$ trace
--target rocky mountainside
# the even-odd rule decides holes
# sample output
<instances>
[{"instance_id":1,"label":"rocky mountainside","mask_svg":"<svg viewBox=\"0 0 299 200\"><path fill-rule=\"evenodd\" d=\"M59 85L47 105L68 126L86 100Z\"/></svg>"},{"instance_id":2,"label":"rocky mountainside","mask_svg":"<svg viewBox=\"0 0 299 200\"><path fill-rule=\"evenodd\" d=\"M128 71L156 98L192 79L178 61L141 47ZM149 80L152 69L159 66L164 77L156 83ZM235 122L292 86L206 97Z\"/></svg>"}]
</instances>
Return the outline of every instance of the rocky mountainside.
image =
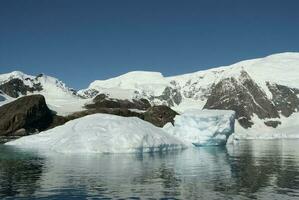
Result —
<instances>
[{"instance_id":1,"label":"rocky mountainside","mask_svg":"<svg viewBox=\"0 0 299 200\"><path fill-rule=\"evenodd\" d=\"M111 99L104 95L99 95L89 104L85 105L86 110L72 113L72 114L65 116L59 116L48 108L44 96L38 94L33 95L28 95L20 97L10 102L0 106L0 144L24 136L33 134L50 129L51 129L64 124L69 121L89 115L101 113L126 117L136 117L148 122L158 127L162 127L169 123L174 123L174 118L178 113L167 106L159 105L161 106L151 106L147 100L143 99L131 102L127 100Z\"/></svg>"},{"instance_id":2,"label":"rocky mountainside","mask_svg":"<svg viewBox=\"0 0 299 200\"><path fill-rule=\"evenodd\" d=\"M49 108L61 115L66 115L86 109L86 105L92 103L95 97L99 98L105 96L104 101L99 101L97 106L112 104L115 106L128 106L141 100L147 101L152 105L166 105L178 112L182 112L189 108L234 110L238 121L242 129L249 129L258 125L270 128L283 127L287 120L292 118L292 122L299 121L294 114L299 111L299 53L283 53L281 54L276 54L262 58L244 61L228 66L224 66L182 75L169 77L164 77L160 72L153 72L135 71L113 78L106 80L97 80L91 83L88 88L76 92L57 79L42 74L37 76L30 76L20 72L14 72L0 75L0 89L3 94L0 94L0 102L6 102L7 97L12 98L30 94L40 94L44 95ZM140 102L142 107L144 102ZM111 100L106 102L107 98Z\"/></svg>"},{"instance_id":3,"label":"rocky mountainside","mask_svg":"<svg viewBox=\"0 0 299 200\"><path fill-rule=\"evenodd\" d=\"M62 115L66 115L74 112L82 110L83 105L86 101L79 97L74 89L67 87L65 83L53 77L44 74L40 74L36 76L28 75L22 72L16 71L4 74L0 74L0 89L2 93L9 97L10 101L16 98L27 95L36 94L40 94L44 96L48 105L50 109ZM9 101L5 102L8 103ZM1 106L1 100L0 103Z\"/></svg>"},{"instance_id":4,"label":"rocky mountainside","mask_svg":"<svg viewBox=\"0 0 299 200\"><path fill-rule=\"evenodd\" d=\"M71 88L67 87L64 83L53 77L42 74L35 76L28 75L18 71L13 72L0 75L0 90L11 97L16 98L20 96L25 95L36 93L42 93L46 96L57 96L61 94L66 95L76 95L76 91Z\"/></svg>"},{"instance_id":5,"label":"rocky mountainside","mask_svg":"<svg viewBox=\"0 0 299 200\"><path fill-rule=\"evenodd\" d=\"M281 118L291 117L293 113L298 112L299 68L299 53L281 53L262 58L244 61L229 66L225 66L183 75L170 77L163 77L162 73L154 72L130 72L126 74L106 80L99 80L92 82L88 88L77 92L88 99L102 93L114 98L126 99L143 98L149 100L151 104L162 104L167 105L178 111L183 111L189 108L222 109L227 109L236 111L237 118L241 126L246 129L251 127L255 124L257 120L263 122L264 126L276 127L281 124Z\"/></svg>"},{"instance_id":6,"label":"rocky mountainside","mask_svg":"<svg viewBox=\"0 0 299 200\"><path fill-rule=\"evenodd\" d=\"M264 119L279 118L279 113L277 108L273 102L269 99L268 99L266 94L252 79L246 71L242 70L239 77L232 77L223 79L213 86L210 94L204 107L206 109L215 109L232 110L236 111L237 118L241 126L245 128L250 128L253 124L251 120L255 113L259 119Z\"/></svg>"},{"instance_id":7,"label":"rocky mountainside","mask_svg":"<svg viewBox=\"0 0 299 200\"><path fill-rule=\"evenodd\" d=\"M23 135L29 132L34 132L37 130L41 130L47 128L48 124L50 124L52 119L52 113L48 108L45 102L45 98L41 95L30 95L18 99L10 103L4 105L0 107L0 135L8 136L12 134L15 135Z\"/></svg>"}]
</instances>

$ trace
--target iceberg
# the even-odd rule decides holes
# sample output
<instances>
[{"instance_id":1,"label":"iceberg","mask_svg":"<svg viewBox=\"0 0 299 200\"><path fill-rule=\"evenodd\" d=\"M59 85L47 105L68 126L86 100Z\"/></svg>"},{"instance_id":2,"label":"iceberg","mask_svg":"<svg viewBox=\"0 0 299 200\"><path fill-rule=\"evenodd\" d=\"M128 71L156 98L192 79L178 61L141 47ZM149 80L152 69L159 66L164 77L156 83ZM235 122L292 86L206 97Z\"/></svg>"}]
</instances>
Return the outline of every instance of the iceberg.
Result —
<instances>
[{"instance_id":1,"label":"iceberg","mask_svg":"<svg viewBox=\"0 0 299 200\"><path fill-rule=\"evenodd\" d=\"M137 153L176 150L184 149L186 146L179 140L163 131L161 128L156 127L149 123L135 117L123 117L105 114L93 114L85 117L70 121L63 125L35 135L26 136L16 140L6 143L6 145L10 145L25 149L36 149L40 151L52 151L64 153Z\"/></svg>"},{"instance_id":2,"label":"iceberg","mask_svg":"<svg viewBox=\"0 0 299 200\"><path fill-rule=\"evenodd\" d=\"M227 110L209 110L191 109L186 111L182 114L176 116L174 120L174 126L170 123L166 124L162 129L181 140L188 146L203 146L210 145L208 146L219 145L225 145L230 135L234 132L235 116L235 112Z\"/></svg>"}]
</instances>

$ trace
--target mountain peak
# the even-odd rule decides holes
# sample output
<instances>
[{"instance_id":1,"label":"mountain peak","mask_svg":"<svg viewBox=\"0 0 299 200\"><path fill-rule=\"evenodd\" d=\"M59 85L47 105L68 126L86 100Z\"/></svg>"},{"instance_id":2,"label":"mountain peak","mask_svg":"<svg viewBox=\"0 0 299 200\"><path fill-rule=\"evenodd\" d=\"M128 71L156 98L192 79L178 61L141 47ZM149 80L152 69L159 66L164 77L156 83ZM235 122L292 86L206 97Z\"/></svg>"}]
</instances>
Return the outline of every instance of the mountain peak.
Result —
<instances>
[{"instance_id":1,"label":"mountain peak","mask_svg":"<svg viewBox=\"0 0 299 200\"><path fill-rule=\"evenodd\" d=\"M112 78L104 80L97 80L91 83L89 87L89 89L94 88L92 89L101 88L115 88L130 89L134 89L137 87L142 87L146 85L155 85L159 84L163 85L167 84L167 82L164 77L160 72L140 71L134 71Z\"/></svg>"},{"instance_id":2,"label":"mountain peak","mask_svg":"<svg viewBox=\"0 0 299 200\"><path fill-rule=\"evenodd\" d=\"M266 58L272 58L270 57L274 58L276 57L283 58L287 58L291 57L295 58L299 58L299 52L284 52L280 53L277 53L266 56Z\"/></svg>"}]
</instances>

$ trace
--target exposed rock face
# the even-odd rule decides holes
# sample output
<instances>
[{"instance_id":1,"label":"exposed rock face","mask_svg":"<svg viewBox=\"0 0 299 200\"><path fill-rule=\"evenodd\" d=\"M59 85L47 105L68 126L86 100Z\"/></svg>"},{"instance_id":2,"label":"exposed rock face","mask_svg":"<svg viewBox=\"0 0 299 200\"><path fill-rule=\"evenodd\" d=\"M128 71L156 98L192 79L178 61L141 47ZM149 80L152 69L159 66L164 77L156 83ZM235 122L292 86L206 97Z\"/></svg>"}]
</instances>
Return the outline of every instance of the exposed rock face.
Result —
<instances>
[{"instance_id":1,"label":"exposed rock face","mask_svg":"<svg viewBox=\"0 0 299 200\"><path fill-rule=\"evenodd\" d=\"M22 97L10 103L4 105L0 107L0 135L5 136L21 136L37 130L42 130L46 128L52 121L52 112L48 108L45 101L44 97L41 95L32 95L28 96Z\"/></svg>"},{"instance_id":2,"label":"exposed rock face","mask_svg":"<svg viewBox=\"0 0 299 200\"><path fill-rule=\"evenodd\" d=\"M174 117L179 114L167 106L163 105L162 105L160 106L154 106L148 109L144 114L144 120L149 122L159 127L162 127L169 122L174 123Z\"/></svg>"},{"instance_id":3,"label":"exposed rock face","mask_svg":"<svg viewBox=\"0 0 299 200\"><path fill-rule=\"evenodd\" d=\"M24 136L35 132L49 129L63 124L68 121L88 115L98 113L103 113L116 115L126 117L137 117L160 127L164 126L167 122L173 122L173 119L177 113L166 106L157 106L149 108L147 111L137 112L130 110L130 108L143 109L147 108L151 105L145 100L136 101L128 103L129 102L121 100L109 102L106 97L102 95L98 96L95 102L103 102L100 100L105 100L106 103L94 104L95 106L87 110L75 113L68 116L58 116L52 113L47 106L44 97L41 95L31 95L22 97L14 101L0 107L0 139L4 141L18 137Z\"/></svg>"},{"instance_id":4,"label":"exposed rock face","mask_svg":"<svg viewBox=\"0 0 299 200\"><path fill-rule=\"evenodd\" d=\"M151 105L146 99L133 99L132 101L126 100L117 99L109 98L104 94L100 94L93 99L94 104L90 104L86 105L86 108L91 109L108 108L112 108L131 109L135 109L144 110L148 109Z\"/></svg>"},{"instance_id":5,"label":"exposed rock face","mask_svg":"<svg viewBox=\"0 0 299 200\"><path fill-rule=\"evenodd\" d=\"M142 91L135 90L131 93L134 93L134 98L137 99L142 99L151 102L151 104L156 105L166 105L170 107L177 105L179 105L182 101L183 97L178 86L171 82L171 86L169 86L165 87L161 95L156 95L150 92L151 91L141 90ZM84 98L95 98L95 99L100 95L104 95L97 90L95 89L86 89L88 90L83 90L79 92L79 96L80 95ZM114 98L110 98L110 100L112 99Z\"/></svg>"},{"instance_id":6,"label":"exposed rock face","mask_svg":"<svg viewBox=\"0 0 299 200\"><path fill-rule=\"evenodd\" d=\"M175 105L175 104L178 105L180 104L182 100L182 96L179 90L170 87L166 87L162 94L163 95L157 96L153 96L149 98L151 101L155 101L153 100L157 99L163 102L166 102L166 106L167 105L171 107Z\"/></svg>"},{"instance_id":7,"label":"exposed rock face","mask_svg":"<svg viewBox=\"0 0 299 200\"><path fill-rule=\"evenodd\" d=\"M268 82L267 85L267 86L272 94L272 100L277 110L280 111L283 116L288 117L293 113L298 111L299 109L299 99L297 95L299 94L299 90L294 88L290 88L286 86L276 84L272 83L272 84Z\"/></svg>"},{"instance_id":8,"label":"exposed rock face","mask_svg":"<svg viewBox=\"0 0 299 200\"><path fill-rule=\"evenodd\" d=\"M96 109L93 109L77 112L67 116L65 118L67 121L82 117L84 117L84 116L98 113L102 113L116 115L126 117L138 117L142 119L143 119L143 114L128 110L129 109L115 108L100 108Z\"/></svg>"},{"instance_id":9,"label":"exposed rock face","mask_svg":"<svg viewBox=\"0 0 299 200\"><path fill-rule=\"evenodd\" d=\"M128 117L134 116L149 122L158 127L163 127L166 123L171 122L173 123L174 117L178 114L166 105L156 106L151 107L150 103L145 99L134 100L132 101L108 98L106 94L100 94L94 98L94 104L86 105L87 111L78 112L66 117L68 121L69 120L91 114L100 113L104 113ZM143 112L136 112L129 109L134 109L143 110Z\"/></svg>"},{"instance_id":10,"label":"exposed rock face","mask_svg":"<svg viewBox=\"0 0 299 200\"><path fill-rule=\"evenodd\" d=\"M144 119L143 114L132 111L128 110L130 109L112 108L99 108L95 109L89 109L84 111L76 112L67 116L61 116L53 115L51 123L50 123L46 129L50 129L64 124L69 121L89 115L99 113L109 114L121 116L126 117L137 117L141 119Z\"/></svg>"},{"instance_id":11,"label":"exposed rock face","mask_svg":"<svg viewBox=\"0 0 299 200\"><path fill-rule=\"evenodd\" d=\"M263 123L267 126L271 127L276 128L280 125L281 125L281 122L279 121L275 121L269 120L271 121L266 121Z\"/></svg>"},{"instance_id":12,"label":"exposed rock face","mask_svg":"<svg viewBox=\"0 0 299 200\"><path fill-rule=\"evenodd\" d=\"M228 78L222 80L213 87L211 94L208 99L204 107L204 108L208 109L212 109L235 110L237 118L239 122L244 128L248 128L252 126L251 118L255 113L260 119L273 118L279 118L279 114L274 105L267 97L265 93L251 78L246 71L242 71L240 77L237 79L232 77Z\"/></svg>"},{"instance_id":13,"label":"exposed rock face","mask_svg":"<svg viewBox=\"0 0 299 200\"><path fill-rule=\"evenodd\" d=\"M40 83L33 83L33 85L34 86L30 87L27 85L25 85L23 81L17 78L13 79L12 79L0 85L0 90L1 90L8 95L15 98L19 97L21 95L25 95L29 92L40 91L43 89Z\"/></svg>"},{"instance_id":14,"label":"exposed rock face","mask_svg":"<svg viewBox=\"0 0 299 200\"><path fill-rule=\"evenodd\" d=\"M81 97L86 98L91 98L96 97L99 93L99 91L94 89L89 89L84 91L83 90L82 94L80 94Z\"/></svg>"},{"instance_id":15,"label":"exposed rock face","mask_svg":"<svg viewBox=\"0 0 299 200\"><path fill-rule=\"evenodd\" d=\"M113 99L109 98L104 94L100 94L93 99L94 103L86 105L87 110L74 113L70 115L66 116L54 116L52 121L47 129L66 123L68 121L83 117L89 115L98 113L102 113L116 115L126 117L137 117L141 119L149 122L158 127L163 127L166 123L171 122L173 123L174 117L178 114L167 106L155 106L151 107L150 103L145 99L133 100L132 102L127 100ZM137 109L140 111L135 111L131 109Z\"/></svg>"},{"instance_id":16,"label":"exposed rock face","mask_svg":"<svg viewBox=\"0 0 299 200\"><path fill-rule=\"evenodd\" d=\"M132 111L126 108L96 108L90 109L83 111L77 112L70 115L64 117L60 116L53 116L53 120L50 125L47 129L53 128L59 125L61 125L67 122L68 121L83 117L89 115L98 113L102 113L116 115L126 117L137 117L141 119L149 122L158 127L162 127L169 122L173 123L174 121L174 117L179 113L177 113L167 106L155 106L150 108L146 111L142 113Z\"/></svg>"}]
</instances>

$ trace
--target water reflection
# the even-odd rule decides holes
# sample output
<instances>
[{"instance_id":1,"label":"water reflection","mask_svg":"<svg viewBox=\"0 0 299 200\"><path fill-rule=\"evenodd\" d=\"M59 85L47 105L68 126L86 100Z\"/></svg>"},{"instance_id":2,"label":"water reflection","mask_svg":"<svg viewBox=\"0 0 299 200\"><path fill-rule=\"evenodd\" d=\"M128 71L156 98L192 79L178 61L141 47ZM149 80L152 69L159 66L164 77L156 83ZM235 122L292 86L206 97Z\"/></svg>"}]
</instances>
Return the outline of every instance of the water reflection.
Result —
<instances>
[{"instance_id":1,"label":"water reflection","mask_svg":"<svg viewBox=\"0 0 299 200\"><path fill-rule=\"evenodd\" d=\"M229 148L230 156L231 160L230 164L232 169L235 185L233 187L242 194L251 198L259 198L261 194L265 195L265 193L277 193L277 196L281 196L278 194L286 194L289 198L299 196L299 149L295 147L299 144L297 140L275 140L273 141L252 141L244 142L239 145Z\"/></svg>"},{"instance_id":2,"label":"water reflection","mask_svg":"<svg viewBox=\"0 0 299 200\"><path fill-rule=\"evenodd\" d=\"M0 147L0 198L7 196L20 196L29 197L34 194L36 190L40 185L39 181L42 173L42 168L44 164L42 159L34 155L18 152L10 148L6 148Z\"/></svg>"},{"instance_id":3,"label":"water reflection","mask_svg":"<svg viewBox=\"0 0 299 200\"><path fill-rule=\"evenodd\" d=\"M97 197L98 198L146 198L211 199L297 199L299 192L299 151L297 147L298 141L290 140L282 141L249 141L240 143L232 147L224 148L210 147L189 149L185 151L160 154L148 154L140 155L130 154L108 155L65 155L55 154L49 155L32 153L0 147L0 197L9 196L14 198L21 197L39 198L48 197L52 199Z\"/></svg>"}]
</instances>

